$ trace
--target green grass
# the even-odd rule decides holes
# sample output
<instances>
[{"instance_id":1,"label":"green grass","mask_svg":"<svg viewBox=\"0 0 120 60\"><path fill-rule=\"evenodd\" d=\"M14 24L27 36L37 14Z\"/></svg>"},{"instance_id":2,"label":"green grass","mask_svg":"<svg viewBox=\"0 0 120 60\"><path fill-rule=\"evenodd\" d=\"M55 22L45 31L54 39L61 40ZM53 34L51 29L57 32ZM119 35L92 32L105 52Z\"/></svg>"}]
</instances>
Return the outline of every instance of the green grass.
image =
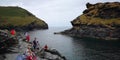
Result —
<instances>
[{"instance_id":1,"label":"green grass","mask_svg":"<svg viewBox=\"0 0 120 60\"><path fill-rule=\"evenodd\" d=\"M120 25L120 18L107 19L103 19L99 18L91 17L83 15L82 14L79 18L79 20L77 20L73 23L81 24L94 25L109 25L113 23L117 25Z\"/></svg>"},{"instance_id":2,"label":"green grass","mask_svg":"<svg viewBox=\"0 0 120 60\"><path fill-rule=\"evenodd\" d=\"M40 19L39 19L36 17L31 13L26 10L19 7L0 7L0 26L7 26L11 25L16 26L25 26L33 22L34 21L38 21L35 23L41 26L47 25L46 24L46 23Z\"/></svg>"},{"instance_id":3,"label":"green grass","mask_svg":"<svg viewBox=\"0 0 120 60\"><path fill-rule=\"evenodd\" d=\"M0 7L0 16L10 16L10 17L14 16L18 16L21 17L19 16L23 17L32 15L33 16L31 13L26 10L19 7Z\"/></svg>"}]
</instances>

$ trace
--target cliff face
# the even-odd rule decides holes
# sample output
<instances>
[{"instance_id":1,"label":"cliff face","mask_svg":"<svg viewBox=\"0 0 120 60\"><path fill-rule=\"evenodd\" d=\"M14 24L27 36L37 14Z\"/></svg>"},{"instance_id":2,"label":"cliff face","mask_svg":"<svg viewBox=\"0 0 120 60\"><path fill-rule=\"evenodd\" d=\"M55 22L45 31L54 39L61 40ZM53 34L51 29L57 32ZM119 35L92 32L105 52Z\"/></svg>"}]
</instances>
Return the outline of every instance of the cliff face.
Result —
<instances>
[{"instance_id":1,"label":"cliff face","mask_svg":"<svg viewBox=\"0 0 120 60\"><path fill-rule=\"evenodd\" d=\"M87 9L83 11L83 14L79 16L75 19L72 21L71 22L71 23L73 27L74 28L69 29L71 30L67 30L61 33L66 34L68 34L73 36L84 37L88 37L97 38L109 40L110 39L120 39L120 31L119 33L120 29L120 3L118 2L108 2L106 3L100 3L92 4L88 3L86 4L87 8Z\"/></svg>"},{"instance_id":2,"label":"cliff face","mask_svg":"<svg viewBox=\"0 0 120 60\"><path fill-rule=\"evenodd\" d=\"M48 27L47 23L40 19L39 19L33 15L33 14L22 8L18 7L5 7L1 6L0 9L0 29L13 29L13 28L17 30L26 30L41 29L48 29Z\"/></svg>"}]
</instances>

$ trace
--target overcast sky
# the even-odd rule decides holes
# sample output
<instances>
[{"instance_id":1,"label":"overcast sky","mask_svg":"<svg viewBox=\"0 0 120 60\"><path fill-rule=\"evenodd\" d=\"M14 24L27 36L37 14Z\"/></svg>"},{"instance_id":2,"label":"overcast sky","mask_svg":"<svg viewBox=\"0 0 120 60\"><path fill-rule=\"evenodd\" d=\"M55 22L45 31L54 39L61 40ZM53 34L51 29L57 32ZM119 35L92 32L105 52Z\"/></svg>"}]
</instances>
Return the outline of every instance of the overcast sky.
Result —
<instances>
[{"instance_id":1,"label":"overcast sky","mask_svg":"<svg viewBox=\"0 0 120 60\"><path fill-rule=\"evenodd\" d=\"M82 14L83 10L87 9L86 8L86 3L89 2L93 4L97 3L98 2L120 2L120 0L0 0L0 6L18 6L28 10L29 11L39 18L43 20L47 23L48 23L49 26L71 26L70 20L71 21L77 17L78 16Z\"/></svg>"}]
</instances>

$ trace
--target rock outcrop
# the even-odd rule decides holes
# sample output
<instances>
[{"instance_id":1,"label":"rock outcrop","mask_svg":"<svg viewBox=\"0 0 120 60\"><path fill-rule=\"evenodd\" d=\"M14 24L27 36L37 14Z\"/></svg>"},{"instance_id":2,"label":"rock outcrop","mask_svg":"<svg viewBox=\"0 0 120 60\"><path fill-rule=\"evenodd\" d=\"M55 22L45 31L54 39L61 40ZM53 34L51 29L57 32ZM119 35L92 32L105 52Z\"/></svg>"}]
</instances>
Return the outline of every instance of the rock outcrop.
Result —
<instances>
[{"instance_id":1,"label":"rock outcrop","mask_svg":"<svg viewBox=\"0 0 120 60\"><path fill-rule=\"evenodd\" d=\"M79 16L75 19L72 21L71 22L71 23L73 27L74 28L68 29L70 30L66 30L60 33L65 34L67 34L72 36L85 37L89 37L101 39L110 40L116 39L120 39L120 31L119 33L120 29L120 2L107 2L105 3L99 3L93 4L87 3L87 5L86 3L87 9L83 11L83 14Z\"/></svg>"},{"instance_id":2,"label":"rock outcrop","mask_svg":"<svg viewBox=\"0 0 120 60\"><path fill-rule=\"evenodd\" d=\"M22 30L26 30L41 29L48 29L48 27L47 23L33 15L33 14L24 9L20 7L13 7L7 6L9 7L1 6L0 9L0 29L9 29L7 30L12 29L13 29L13 28L20 31Z\"/></svg>"}]
</instances>

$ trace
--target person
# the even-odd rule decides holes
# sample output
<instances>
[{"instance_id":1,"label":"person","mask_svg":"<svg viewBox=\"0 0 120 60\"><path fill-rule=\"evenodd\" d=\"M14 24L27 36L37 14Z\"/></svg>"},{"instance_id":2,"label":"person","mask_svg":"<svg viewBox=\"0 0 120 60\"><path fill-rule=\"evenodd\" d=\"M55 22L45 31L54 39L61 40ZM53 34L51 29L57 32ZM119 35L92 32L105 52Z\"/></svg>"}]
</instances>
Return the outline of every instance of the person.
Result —
<instances>
[{"instance_id":1,"label":"person","mask_svg":"<svg viewBox=\"0 0 120 60\"><path fill-rule=\"evenodd\" d=\"M15 35L16 33L17 32L13 29L10 31L11 35Z\"/></svg>"},{"instance_id":2,"label":"person","mask_svg":"<svg viewBox=\"0 0 120 60\"><path fill-rule=\"evenodd\" d=\"M27 56L27 60L33 60L33 58L30 54L30 56Z\"/></svg>"},{"instance_id":3,"label":"person","mask_svg":"<svg viewBox=\"0 0 120 60\"><path fill-rule=\"evenodd\" d=\"M26 41L29 42L30 40L30 36L28 34L26 37Z\"/></svg>"},{"instance_id":4,"label":"person","mask_svg":"<svg viewBox=\"0 0 120 60\"><path fill-rule=\"evenodd\" d=\"M27 57L23 54L21 54L17 56L16 60L25 60L26 58Z\"/></svg>"},{"instance_id":5,"label":"person","mask_svg":"<svg viewBox=\"0 0 120 60\"><path fill-rule=\"evenodd\" d=\"M35 36L33 43L33 48L36 49L37 45L36 37Z\"/></svg>"},{"instance_id":6,"label":"person","mask_svg":"<svg viewBox=\"0 0 120 60\"><path fill-rule=\"evenodd\" d=\"M34 52L33 55L33 60L38 60Z\"/></svg>"},{"instance_id":7,"label":"person","mask_svg":"<svg viewBox=\"0 0 120 60\"><path fill-rule=\"evenodd\" d=\"M27 49L25 53L26 57L27 60L33 60L33 53L29 47L27 47Z\"/></svg>"},{"instance_id":8,"label":"person","mask_svg":"<svg viewBox=\"0 0 120 60\"><path fill-rule=\"evenodd\" d=\"M39 42L37 40L37 45L36 49L39 50L39 46L40 46Z\"/></svg>"},{"instance_id":9,"label":"person","mask_svg":"<svg viewBox=\"0 0 120 60\"><path fill-rule=\"evenodd\" d=\"M10 32L11 36L14 37L15 37L16 33L16 32L13 28Z\"/></svg>"},{"instance_id":10,"label":"person","mask_svg":"<svg viewBox=\"0 0 120 60\"><path fill-rule=\"evenodd\" d=\"M17 60L22 60L24 59L20 56L22 55L18 55L16 59Z\"/></svg>"},{"instance_id":11,"label":"person","mask_svg":"<svg viewBox=\"0 0 120 60\"><path fill-rule=\"evenodd\" d=\"M26 35L24 36L28 36L28 32L23 33Z\"/></svg>"},{"instance_id":12,"label":"person","mask_svg":"<svg viewBox=\"0 0 120 60\"><path fill-rule=\"evenodd\" d=\"M48 49L47 43L44 47L44 50L47 51Z\"/></svg>"}]
</instances>

